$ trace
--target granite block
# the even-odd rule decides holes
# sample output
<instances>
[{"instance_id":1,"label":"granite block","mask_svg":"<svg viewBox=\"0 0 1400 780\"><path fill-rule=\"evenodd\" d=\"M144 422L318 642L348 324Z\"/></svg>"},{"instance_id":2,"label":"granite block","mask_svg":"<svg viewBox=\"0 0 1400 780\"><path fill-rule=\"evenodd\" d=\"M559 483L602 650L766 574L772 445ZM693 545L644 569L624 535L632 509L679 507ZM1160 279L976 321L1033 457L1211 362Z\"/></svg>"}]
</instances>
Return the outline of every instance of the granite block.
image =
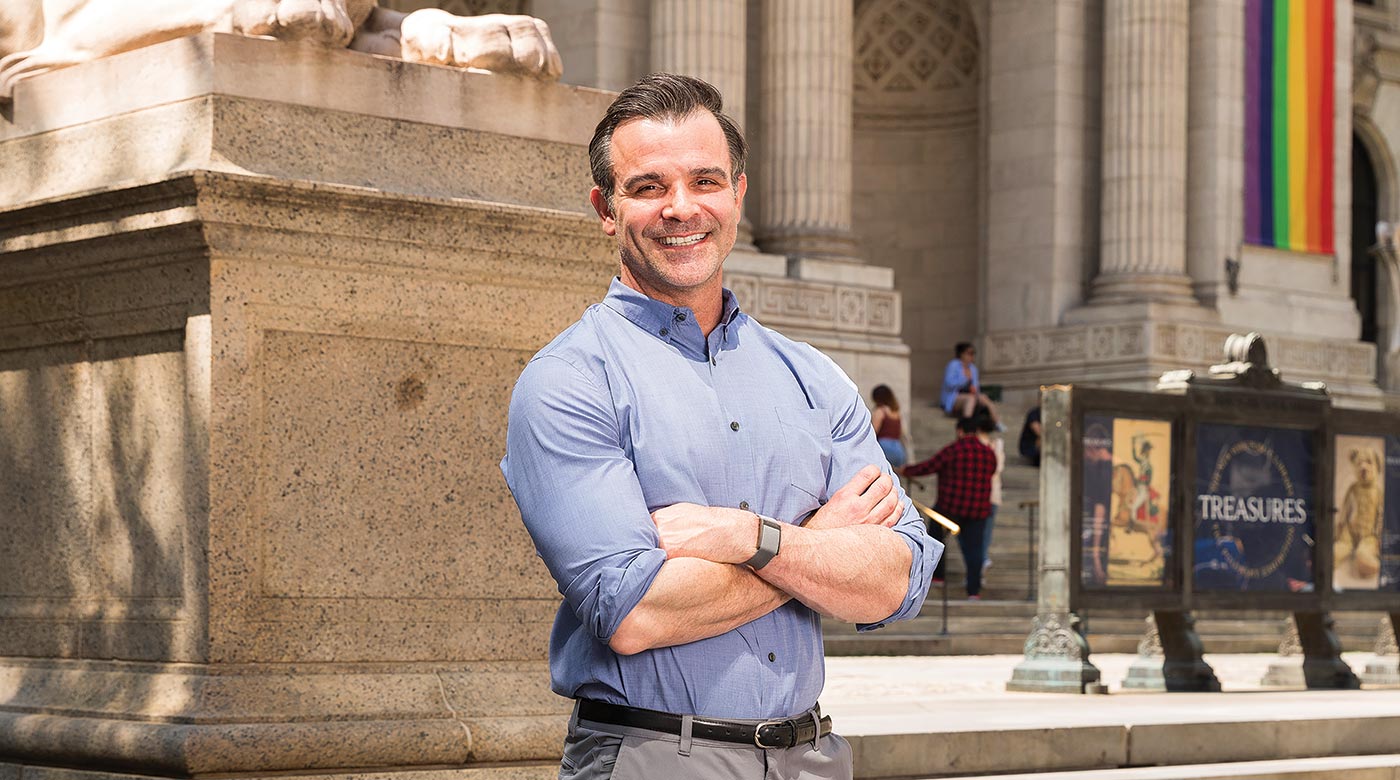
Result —
<instances>
[{"instance_id":1,"label":"granite block","mask_svg":"<svg viewBox=\"0 0 1400 780\"><path fill-rule=\"evenodd\" d=\"M0 352L0 471L8 488L0 492L0 559L21 575L0 579L0 598L61 599L92 596L98 591L88 564L100 555L90 534L94 524L92 451L93 409L86 402L92 391L92 371L82 344L65 344L33 349Z\"/></svg>"},{"instance_id":2,"label":"granite block","mask_svg":"<svg viewBox=\"0 0 1400 780\"><path fill-rule=\"evenodd\" d=\"M980 731L958 731L923 734L843 735L851 742L854 755L855 776L865 778L897 778L921 776L935 766L943 774L969 775L996 771L1006 766L1006 754L1014 752L1020 765L1034 766L1043 771L1116 767L1126 765L1129 754L1127 729L1116 725L1073 728L1050 728Z\"/></svg>"}]
</instances>

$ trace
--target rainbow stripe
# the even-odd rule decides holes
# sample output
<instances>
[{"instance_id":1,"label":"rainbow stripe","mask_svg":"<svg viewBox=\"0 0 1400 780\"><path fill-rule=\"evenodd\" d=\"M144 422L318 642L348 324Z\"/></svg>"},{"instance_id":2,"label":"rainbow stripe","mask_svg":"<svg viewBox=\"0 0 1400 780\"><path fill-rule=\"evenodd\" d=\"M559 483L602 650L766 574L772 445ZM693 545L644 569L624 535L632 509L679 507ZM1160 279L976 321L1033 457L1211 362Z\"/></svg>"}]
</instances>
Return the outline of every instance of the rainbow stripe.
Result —
<instances>
[{"instance_id":1,"label":"rainbow stripe","mask_svg":"<svg viewBox=\"0 0 1400 780\"><path fill-rule=\"evenodd\" d=\"M1334 0L1246 0L1245 241L1290 250L1331 254L1334 250L1333 194L1334 37Z\"/></svg>"}]
</instances>

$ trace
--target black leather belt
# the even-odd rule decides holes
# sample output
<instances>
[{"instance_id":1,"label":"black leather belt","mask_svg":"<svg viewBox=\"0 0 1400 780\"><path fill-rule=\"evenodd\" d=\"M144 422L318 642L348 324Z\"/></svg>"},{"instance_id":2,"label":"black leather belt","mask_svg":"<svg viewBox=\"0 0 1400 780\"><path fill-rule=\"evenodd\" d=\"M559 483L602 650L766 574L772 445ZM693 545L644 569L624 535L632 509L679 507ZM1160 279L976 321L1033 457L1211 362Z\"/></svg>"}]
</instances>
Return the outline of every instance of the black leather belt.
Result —
<instances>
[{"instance_id":1,"label":"black leather belt","mask_svg":"<svg viewBox=\"0 0 1400 780\"><path fill-rule=\"evenodd\" d=\"M692 738L751 745L767 749L784 749L815 740L819 734L825 736L831 732L831 719L820 715L819 704L815 709L815 713L782 720L774 720L757 723L696 717L692 718ZM669 713L613 704L581 698L578 711L579 719L597 723L637 728L679 735L682 729L682 716Z\"/></svg>"}]
</instances>

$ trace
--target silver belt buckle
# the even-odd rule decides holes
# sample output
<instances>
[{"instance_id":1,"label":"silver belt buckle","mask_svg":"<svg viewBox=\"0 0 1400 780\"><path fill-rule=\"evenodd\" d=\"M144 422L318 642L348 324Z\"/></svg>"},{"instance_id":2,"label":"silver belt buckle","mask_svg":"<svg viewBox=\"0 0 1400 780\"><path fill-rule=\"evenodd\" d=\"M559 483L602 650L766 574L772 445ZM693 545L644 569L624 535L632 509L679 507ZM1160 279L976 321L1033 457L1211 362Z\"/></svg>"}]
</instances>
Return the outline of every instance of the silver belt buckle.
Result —
<instances>
[{"instance_id":1,"label":"silver belt buckle","mask_svg":"<svg viewBox=\"0 0 1400 780\"><path fill-rule=\"evenodd\" d=\"M772 721L766 721L755 726L754 737L754 742L755 746L761 749L775 749L779 746L772 746L766 745L761 742L761 736L765 727L775 727L787 724L793 731L794 742L796 734L796 727L790 719L788 720Z\"/></svg>"}]
</instances>

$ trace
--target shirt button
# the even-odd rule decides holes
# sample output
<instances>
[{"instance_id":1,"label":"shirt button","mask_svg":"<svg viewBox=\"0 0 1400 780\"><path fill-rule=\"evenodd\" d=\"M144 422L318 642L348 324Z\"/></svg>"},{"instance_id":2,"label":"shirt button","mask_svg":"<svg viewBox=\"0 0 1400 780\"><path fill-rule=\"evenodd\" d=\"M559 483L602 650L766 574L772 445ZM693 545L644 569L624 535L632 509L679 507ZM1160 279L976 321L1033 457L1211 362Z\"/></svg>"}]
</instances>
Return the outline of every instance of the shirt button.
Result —
<instances>
[{"instance_id":1,"label":"shirt button","mask_svg":"<svg viewBox=\"0 0 1400 780\"><path fill-rule=\"evenodd\" d=\"M686 320L686 314L679 311L675 313L675 320L678 322L682 322Z\"/></svg>"},{"instance_id":2,"label":"shirt button","mask_svg":"<svg viewBox=\"0 0 1400 780\"><path fill-rule=\"evenodd\" d=\"M733 421L730 425L732 431L740 431L740 425L737 421Z\"/></svg>"},{"instance_id":3,"label":"shirt button","mask_svg":"<svg viewBox=\"0 0 1400 780\"><path fill-rule=\"evenodd\" d=\"M668 336L669 332L668 328L662 328L660 329L659 334L664 337L664 336Z\"/></svg>"},{"instance_id":4,"label":"shirt button","mask_svg":"<svg viewBox=\"0 0 1400 780\"><path fill-rule=\"evenodd\" d=\"M738 507L742 510L749 510L749 503L746 501L741 501Z\"/></svg>"},{"instance_id":5,"label":"shirt button","mask_svg":"<svg viewBox=\"0 0 1400 780\"><path fill-rule=\"evenodd\" d=\"M776 654L772 652L771 651L768 655L768 659L771 663L776 661Z\"/></svg>"}]
</instances>

